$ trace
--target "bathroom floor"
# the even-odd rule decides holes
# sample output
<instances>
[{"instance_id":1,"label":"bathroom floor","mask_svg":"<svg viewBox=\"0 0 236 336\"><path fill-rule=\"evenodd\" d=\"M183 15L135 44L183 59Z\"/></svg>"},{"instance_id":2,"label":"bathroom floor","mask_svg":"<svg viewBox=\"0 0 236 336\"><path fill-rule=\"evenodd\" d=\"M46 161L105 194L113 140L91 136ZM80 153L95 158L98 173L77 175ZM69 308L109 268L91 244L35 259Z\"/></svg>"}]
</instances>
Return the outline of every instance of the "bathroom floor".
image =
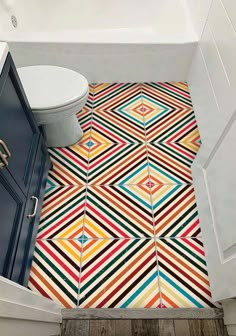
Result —
<instances>
[{"instance_id":1,"label":"bathroom floor","mask_svg":"<svg viewBox=\"0 0 236 336\"><path fill-rule=\"evenodd\" d=\"M47 297L62 303L65 307L98 308L143 308L212 307L212 303L199 221L191 174L191 165L200 145L200 138L188 88L186 83L131 83L96 84L90 85L90 94L86 106L77 116L84 131L84 136L78 144L65 148L49 149L54 168L49 174L48 183L43 206L29 283L29 287Z\"/></svg>"}]
</instances>

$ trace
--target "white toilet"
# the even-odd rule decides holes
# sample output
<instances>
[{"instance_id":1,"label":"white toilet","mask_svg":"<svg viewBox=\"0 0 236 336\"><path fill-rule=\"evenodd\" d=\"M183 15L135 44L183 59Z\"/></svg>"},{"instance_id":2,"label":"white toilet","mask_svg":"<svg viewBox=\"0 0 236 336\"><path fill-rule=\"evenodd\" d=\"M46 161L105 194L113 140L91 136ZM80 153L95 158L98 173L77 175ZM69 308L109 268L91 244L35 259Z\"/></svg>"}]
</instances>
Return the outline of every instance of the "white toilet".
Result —
<instances>
[{"instance_id":1,"label":"white toilet","mask_svg":"<svg viewBox=\"0 0 236 336\"><path fill-rule=\"evenodd\" d=\"M82 136L83 132L77 119L76 115L84 106L88 97L89 91L89 86L85 77L80 74L69 69L53 66L37 65L18 68L18 72L27 97L37 123L41 126L46 143L48 147L64 147L78 142Z\"/></svg>"}]
</instances>

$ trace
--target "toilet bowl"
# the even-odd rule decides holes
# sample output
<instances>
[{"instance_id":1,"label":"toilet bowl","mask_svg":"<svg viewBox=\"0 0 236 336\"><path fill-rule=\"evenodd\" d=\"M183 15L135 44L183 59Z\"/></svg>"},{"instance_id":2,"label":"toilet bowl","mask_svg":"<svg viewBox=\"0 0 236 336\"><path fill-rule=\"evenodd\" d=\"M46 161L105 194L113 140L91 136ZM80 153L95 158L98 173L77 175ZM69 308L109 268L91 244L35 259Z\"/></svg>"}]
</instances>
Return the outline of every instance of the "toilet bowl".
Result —
<instances>
[{"instance_id":1,"label":"toilet bowl","mask_svg":"<svg viewBox=\"0 0 236 336\"><path fill-rule=\"evenodd\" d=\"M89 86L85 77L80 74L69 69L53 66L38 65L18 68L18 72L27 97L37 123L41 127L46 143L48 147L63 147L71 145L79 141L83 134L83 132L77 119L76 114L82 109L86 102L89 92Z\"/></svg>"}]
</instances>

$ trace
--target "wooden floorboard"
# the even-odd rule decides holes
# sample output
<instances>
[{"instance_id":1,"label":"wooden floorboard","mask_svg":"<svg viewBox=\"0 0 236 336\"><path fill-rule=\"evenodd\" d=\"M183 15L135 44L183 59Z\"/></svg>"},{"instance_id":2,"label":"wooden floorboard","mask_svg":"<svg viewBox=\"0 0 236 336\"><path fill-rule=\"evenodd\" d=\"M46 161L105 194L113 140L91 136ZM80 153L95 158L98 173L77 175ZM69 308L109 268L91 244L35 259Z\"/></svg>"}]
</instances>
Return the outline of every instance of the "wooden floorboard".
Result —
<instances>
[{"instance_id":1,"label":"wooden floorboard","mask_svg":"<svg viewBox=\"0 0 236 336\"><path fill-rule=\"evenodd\" d=\"M90 325L90 321L88 320L66 320L68 321L63 321L62 326L62 335L77 336L77 335L82 336L86 336L90 335L90 329L89 331Z\"/></svg>"},{"instance_id":2,"label":"wooden floorboard","mask_svg":"<svg viewBox=\"0 0 236 336\"><path fill-rule=\"evenodd\" d=\"M115 324L115 320L93 320L91 321L90 322L90 331L89 336L96 336L100 335L105 336L115 336L116 332Z\"/></svg>"},{"instance_id":3,"label":"wooden floorboard","mask_svg":"<svg viewBox=\"0 0 236 336\"><path fill-rule=\"evenodd\" d=\"M174 323L175 332L175 336L190 336L190 333L189 324L188 320L175 320Z\"/></svg>"},{"instance_id":4,"label":"wooden floorboard","mask_svg":"<svg viewBox=\"0 0 236 336\"><path fill-rule=\"evenodd\" d=\"M62 329L62 336L227 336L227 332L222 319L216 320L199 319L189 320L176 320L170 319L161 320L157 319L153 320L141 320L136 319L130 320L87 320L63 320Z\"/></svg>"},{"instance_id":5,"label":"wooden floorboard","mask_svg":"<svg viewBox=\"0 0 236 336\"><path fill-rule=\"evenodd\" d=\"M115 323L116 332L116 336L132 336L132 327L131 320L115 320L116 324Z\"/></svg>"},{"instance_id":6,"label":"wooden floorboard","mask_svg":"<svg viewBox=\"0 0 236 336\"><path fill-rule=\"evenodd\" d=\"M161 309L102 309L90 309L72 308L70 309L62 309L62 315L63 319L67 319L71 320L76 319L86 320L84 319L94 320L92 319L99 320L112 319L116 320L121 319L137 319L141 320L148 319L187 319L219 319L223 317L223 310L216 308L195 308Z\"/></svg>"},{"instance_id":7,"label":"wooden floorboard","mask_svg":"<svg viewBox=\"0 0 236 336\"><path fill-rule=\"evenodd\" d=\"M150 335L149 336L159 335L159 324L157 320L134 320L130 321L132 328L132 334L130 335L140 336Z\"/></svg>"},{"instance_id":8,"label":"wooden floorboard","mask_svg":"<svg viewBox=\"0 0 236 336\"><path fill-rule=\"evenodd\" d=\"M175 336L174 320L159 320L159 335L164 336Z\"/></svg>"}]
</instances>

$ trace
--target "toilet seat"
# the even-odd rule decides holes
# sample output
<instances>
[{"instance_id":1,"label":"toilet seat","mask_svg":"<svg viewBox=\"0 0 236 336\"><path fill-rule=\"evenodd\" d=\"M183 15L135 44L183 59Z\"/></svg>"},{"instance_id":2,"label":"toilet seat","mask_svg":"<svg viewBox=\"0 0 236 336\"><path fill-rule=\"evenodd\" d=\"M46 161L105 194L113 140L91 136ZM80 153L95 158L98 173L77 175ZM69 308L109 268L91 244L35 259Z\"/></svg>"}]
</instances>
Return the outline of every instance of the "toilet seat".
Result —
<instances>
[{"instance_id":1,"label":"toilet seat","mask_svg":"<svg viewBox=\"0 0 236 336\"><path fill-rule=\"evenodd\" d=\"M35 117L36 122L40 125L48 124L51 123L55 122L55 118L58 122L66 117L77 113L80 111L80 106L83 106L86 101L88 97L89 92L88 88L87 91L85 95L78 100L70 104L55 108L53 108L45 110L38 110L32 109L33 112Z\"/></svg>"},{"instance_id":2,"label":"toilet seat","mask_svg":"<svg viewBox=\"0 0 236 336\"><path fill-rule=\"evenodd\" d=\"M85 97L88 93L88 83L85 77L75 71L65 68L55 66L41 65L34 66L31 66L19 68L18 72L24 88L26 92L29 103L34 113L41 114L46 113L44 114L60 112L64 107L67 107L76 103Z\"/></svg>"}]
</instances>

